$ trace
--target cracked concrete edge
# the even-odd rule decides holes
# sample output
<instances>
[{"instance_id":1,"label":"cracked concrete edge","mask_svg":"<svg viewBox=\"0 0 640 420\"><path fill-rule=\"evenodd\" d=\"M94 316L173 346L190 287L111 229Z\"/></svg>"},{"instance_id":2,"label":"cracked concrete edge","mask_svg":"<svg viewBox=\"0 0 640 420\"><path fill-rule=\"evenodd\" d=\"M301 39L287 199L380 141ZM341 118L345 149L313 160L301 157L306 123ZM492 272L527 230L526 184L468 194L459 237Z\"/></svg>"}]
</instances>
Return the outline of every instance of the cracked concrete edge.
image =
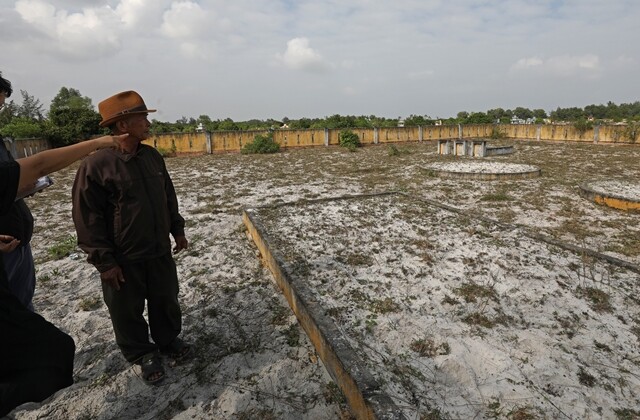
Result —
<instances>
[{"instance_id":1,"label":"cracked concrete edge","mask_svg":"<svg viewBox=\"0 0 640 420\"><path fill-rule=\"evenodd\" d=\"M354 416L358 419L405 420L406 418L390 397L383 392L380 385L369 371L331 319L327 316L311 289L301 282L296 280L290 275L283 258L270 245L269 237L256 215L252 213L252 209L243 209L243 221L248 230L249 235L257 246L266 265L270 270L302 327L310 339L329 373L341 389ZM346 196L341 198L314 200L318 201L329 201L339 199L362 197L364 196ZM380 194L370 194L365 196L386 195L394 193L382 193Z\"/></svg>"},{"instance_id":2,"label":"cracked concrete edge","mask_svg":"<svg viewBox=\"0 0 640 420\"><path fill-rule=\"evenodd\" d=\"M426 168L437 176L443 178L451 179L474 180L509 180L528 179L540 177L542 173L541 169L531 171L521 172L499 173L464 172L459 172L435 169L436 168Z\"/></svg>"},{"instance_id":3,"label":"cracked concrete edge","mask_svg":"<svg viewBox=\"0 0 640 420\"><path fill-rule=\"evenodd\" d=\"M636 212L640 212L640 202L636 200L613 194L606 194L596 191L586 183L584 183L579 186L580 194L585 198L598 204L603 205L620 210Z\"/></svg>"}]
</instances>

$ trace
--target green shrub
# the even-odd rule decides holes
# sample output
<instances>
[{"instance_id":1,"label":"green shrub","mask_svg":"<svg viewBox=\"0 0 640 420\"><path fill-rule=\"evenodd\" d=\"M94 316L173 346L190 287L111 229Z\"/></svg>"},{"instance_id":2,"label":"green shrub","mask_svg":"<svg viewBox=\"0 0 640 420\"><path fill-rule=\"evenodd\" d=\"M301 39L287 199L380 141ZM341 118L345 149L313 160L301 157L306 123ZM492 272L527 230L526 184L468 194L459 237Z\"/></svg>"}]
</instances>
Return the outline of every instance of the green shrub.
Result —
<instances>
[{"instance_id":1,"label":"green shrub","mask_svg":"<svg viewBox=\"0 0 640 420\"><path fill-rule=\"evenodd\" d=\"M506 137L506 135L499 127L495 126L494 126L490 135L490 138L493 139L501 139Z\"/></svg>"},{"instance_id":2,"label":"green shrub","mask_svg":"<svg viewBox=\"0 0 640 420\"><path fill-rule=\"evenodd\" d=\"M632 143L636 143L638 136L640 133L640 122L636 121L632 121L628 123L623 132L624 137Z\"/></svg>"},{"instance_id":3,"label":"green shrub","mask_svg":"<svg viewBox=\"0 0 640 420\"><path fill-rule=\"evenodd\" d=\"M587 131L593 128L593 122L591 121L587 121L587 120L583 118L574 122L574 126L580 135L582 135Z\"/></svg>"},{"instance_id":4,"label":"green shrub","mask_svg":"<svg viewBox=\"0 0 640 420\"><path fill-rule=\"evenodd\" d=\"M158 146L157 150L161 155L164 158L171 157L175 157L177 153L177 148L174 142L169 150Z\"/></svg>"},{"instance_id":5,"label":"green shrub","mask_svg":"<svg viewBox=\"0 0 640 420\"><path fill-rule=\"evenodd\" d=\"M241 150L241 154L257 154L276 153L280 150L280 145L273 140L273 133L268 134L264 135L257 134L254 138L253 142L245 144Z\"/></svg>"},{"instance_id":6,"label":"green shrub","mask_svg":"<svg viewBox=\"0 0 640 420\"><path fill-rule=\"evenodd\" d=\"M356 148L361 146L361 144L358 135L353 132L349 130L341 130L339 137L339 145L348 149L351 151L355 151Z\"/></svg>"}]
</instances>

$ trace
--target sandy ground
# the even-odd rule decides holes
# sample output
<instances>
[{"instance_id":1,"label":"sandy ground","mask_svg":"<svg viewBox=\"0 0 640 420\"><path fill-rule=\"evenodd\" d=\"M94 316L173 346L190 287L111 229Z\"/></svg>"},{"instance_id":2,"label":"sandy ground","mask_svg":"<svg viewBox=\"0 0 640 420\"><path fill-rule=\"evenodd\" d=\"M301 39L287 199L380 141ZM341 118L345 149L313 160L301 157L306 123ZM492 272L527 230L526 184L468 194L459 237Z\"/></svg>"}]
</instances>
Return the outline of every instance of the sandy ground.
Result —
<instances>
[{"instance_id":1,"label":"sandy ground","mask_svg":"<svg viewBox=\"0 0 640 420\"><path fill-rule=\"evenodd\" d=\"M249 210L268 234L270 246L278 252L293 280L310 286L321 305L381 385L381 389L393 399L407 418L478 418L510 414L532 418L615 418L617 413L627 413L640 406L640 353L637 346L640 330L633 314L640 313L640 273L532 239L521 231L458 214L403 195L385 195Z\"/></svg>"},{"instance_id":2,"label":"sandy ground","mask_svg":"<svg viewBox=\"0 0 640 420\"><path fill-rule=\"evenodd\" d=\"M139 379L137 371L126 363L115 346L108 314L102 302L99 277L74 244L74 232L70 216L70 190L76 166L54 175L56 184L29 201L37 222L33 244L38 281L34 303L37 311L71 335L76 340L75 384L40 404L26 404L11 415L19 419L53 418L76 419L260 418L289 419L349 418L345 403L258 257L257 249L248 238L240 216L243 207L393 190L401 191L413 197L429 199L596 250L636 264L640 263L640 215L599 206L580 197L578 187L582 182L621 180L637 185L640 181L640 148L560 143L517 142L515 154L485 159L541 167L544 176L532 180L512 181L457 181L432 177L424 165L461 158L437 156L435 143L368 147L353 153L336 147L291 150L264 157L234 154L171 158L166 160L177 190L191 248L177 256L184 321L183 336L198 347L192 363L167 369L168 377L159 387L148 387ZM639 362L630 343L617 345L608 334L597 342L614 350L619 357L626 351L630 358L619 366L618 375L633 384ZM640 312L635 305L622 305L616 291L608 288L613 303L612 319L625 319L628 331L640 331ZM576 321L564 311L558 319L567 321L566 329L589 330L598 328L581 315ZM507 418L510 413L493 404L494 410L478 410L477 418ZM457 418L427 392L424 403L439 411L438 416ZM599 373L587 362L582 369L596 380L592 393L603 393ZM582 418L584 410L580 404L562 408L568 418ZM525 306L519 319L536 320L536 306ZM535 292L525 288L515 301L541 299ZM469 333L480 347L496 349L479 334ZM521 323L501 325L498 330L513 328L512 334L522 330ZM615 407L633 414L638 408L621 404ZM539 272L540 278L526 275L544 284L548 271ZM448 311L441 311L435 320L448 321ZM574 372L581 372L570 356L567 362ZM357 301L346 299L341 305L357 307ZM457 287L441 279L443 289ZM538 370L552 369L552 365L540 364ZM561 296L557 297L558 306L565 305ZM455 263L451 269L463 270Z\"/></svg>"}]
</instances>

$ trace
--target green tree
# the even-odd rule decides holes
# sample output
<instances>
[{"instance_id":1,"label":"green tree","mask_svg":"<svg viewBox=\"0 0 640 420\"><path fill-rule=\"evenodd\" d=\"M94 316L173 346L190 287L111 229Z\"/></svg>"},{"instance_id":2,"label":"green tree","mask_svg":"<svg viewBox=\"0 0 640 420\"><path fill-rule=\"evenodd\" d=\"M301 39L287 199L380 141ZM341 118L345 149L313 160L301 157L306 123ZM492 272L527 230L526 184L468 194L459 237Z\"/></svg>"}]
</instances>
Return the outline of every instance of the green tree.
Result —
<instances>
[{"instance_id":1,"label":"green tree","mask_svg":"<svg viewBox=\"0 0 640 420\"><path fill-rule=\"evenodd\" d=\"M494 108L496 109L491 109L486 112L487 115L491 118L492 122L500 121L500 120L506 116L505 114L505 110L501 108Z\"/></svg>"},{"instance_id":2,"label":"green tree","mask_svg":"<svg viewBox=\"0 0 640 420\"><path fill-rule=\"evenodd\" d=\"M556 110L551 112L551 118L557 121L575 121L582 118L585 118L584 111L580 108L575 107L567 108L562 108L558 107Z\"/></svg>"},{"instance_id":3,"label":"green tree","mask_svg":"<svg viewBox=\"0 0 640 420\"><path fill-rule=\"evenodd\" d=\"M56 110L68 108L71 109L93 109L92 101L89 97L82 96L78 89L62 87L58 93L53 99L50 106L50 110Z\"/></svg>"},{"instance_id":4,"label":"green tree","mask_svg":"<svg viewBox=\"0 0 640 420\"><path fill-rule=\"evenodd\" d=\"M534 117L539 120L547 118L547 112L542 109L535 109L532 111Z\"/></svg>"},{"instance_id":5,"label":"green tree","mask_svg":"<svg viewBox=\"0 0 640 420\"><path fill-rule=\"evenodd\" d=\"M17 116L18 112L18 105L12 100L8 102L5 102L5 106L0 111L0 127L1 127L11 122L11 120Z\"/></svg>"},{"instance_id":6,"label":"green tree","mask_svg":"<svg viewBox=\"0 0 640 420\"><path fill-rule=\"evenodd\" d=\"M158 134L176 132L176 131L173 124L168 122L162 122L155 119L151 120L150 133L154 134Z\"/></svg>"},{"instance_id":7,"label":"green tree","mask_svg":"<svg viewBox=\"0 0 640 420\"><path fill-rule=\"evenodd\" d=\"M3 137L10 137L15 139L24 138L34 138L41 137L43 133L43 129L40 122L31 118L17 116L8 123L4 125L0 128L0 135Z\"/></svg>"},{"instance_id":8,"label":"green tree","mask_svg":"<svg viewBox=\"0 0 640 420\"><path fill-rule=\"evenodd\" d=\"M102 117L94 109L90 98L82 96L77 89L63 87L52 101L45 127L45 135L54 147L64 146L105 132L99 126Z\"/></svg>"},{"instance_id":9,"label":"green tree","mask_svg":"<svg viewBox=\"0 0 640 420\"><path fill-rule=\"evenodd\" d=\"M227 118L223 120L218 124L218 130L225 131L234 131L239 130L239 128L237 124L230 118Z\"/></svg>"},{"instance_id":10,"label":"green tree","mask_svg":"<svg viewBox=\"0 0 640 420\"><path fill-rule=\"evenodd\" d=\"M458 122L463 122L469 117L469 113L465 111L460 111L462 112L458 112L457 115Z\"/></svg>"},{"instance_id":11,"label":"green tree","mask_svg":"<svg viewBox=\"0 0 640 420\"><path fill-rule=\"evenodd\" d=\"M26 90L20 90L22 97L22 104L18 108L17 112L17 116L33 120L41 121L43 118L43 112L42 110L43 106L38 99L33 96L29 95Z\"/></svg>"},{"instance_id":12,"label":"green tree","mask_svg":"<svg viewBox=\"0 0 640 420\"><path fill-rule=\"evenodd\" d=\"M467 124L490 124L494 121L491 117L486 114L482 112L472 112L468 117L465 122Z\"/></svg>"},{"instance_id":13,"label":"green tree","mask_svg":"<svg viewBox=\"0 0 640 420\"><path fill-rule=\"evenodd\" d=\"M311 127L312 121L311 119L307 118L301 118L297 120L290 120L289 123L289 127L293 129L307 129Z\"/></svg>"},{"instance_id":14,"label":"green tree","mask_svg":"<svg viewBox=\"0 0 640 420\"><path fill-rule=\"evenodd\" d=\"M405 126L417 126L434 125L435 121L428 116L415 115L411 114L410 116L405 119Z\"/></svg>"},{"instance_id":15,"label":"green tree","mask_svg":"<svg viewBox=\"0 0 640 420\"><path fill-rule=\"evenodd\" d=\"M530 109L522 107L518 107L514 109L513 114L517 116L518 118L522 119L526 119L533 118L533 113Z\"/></svg>"}]
</instances>

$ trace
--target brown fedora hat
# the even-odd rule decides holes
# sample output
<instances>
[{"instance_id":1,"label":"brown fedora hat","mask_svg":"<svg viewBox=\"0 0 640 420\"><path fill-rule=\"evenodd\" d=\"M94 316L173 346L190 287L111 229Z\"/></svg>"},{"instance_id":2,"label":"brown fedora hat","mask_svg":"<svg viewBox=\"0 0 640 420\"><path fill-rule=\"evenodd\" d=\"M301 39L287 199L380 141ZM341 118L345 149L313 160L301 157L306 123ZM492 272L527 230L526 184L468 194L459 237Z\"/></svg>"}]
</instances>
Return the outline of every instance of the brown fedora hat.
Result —
<instances>
[{"instance_id":1,"label":"brown fedora hat","mask_svg":"<svg viewBox=\"0 0 640 420\"><path fill-rule=\"evenodd\" d=\"M110 97L102 101L98 105L99 112L102 117L102 121L98 124L102 127L108 126L124 117L134 114L148 113L155 112L155 109L147 109L147 108L141 96L136 91L124 91Z\"/></svg>"}]
</instances>

